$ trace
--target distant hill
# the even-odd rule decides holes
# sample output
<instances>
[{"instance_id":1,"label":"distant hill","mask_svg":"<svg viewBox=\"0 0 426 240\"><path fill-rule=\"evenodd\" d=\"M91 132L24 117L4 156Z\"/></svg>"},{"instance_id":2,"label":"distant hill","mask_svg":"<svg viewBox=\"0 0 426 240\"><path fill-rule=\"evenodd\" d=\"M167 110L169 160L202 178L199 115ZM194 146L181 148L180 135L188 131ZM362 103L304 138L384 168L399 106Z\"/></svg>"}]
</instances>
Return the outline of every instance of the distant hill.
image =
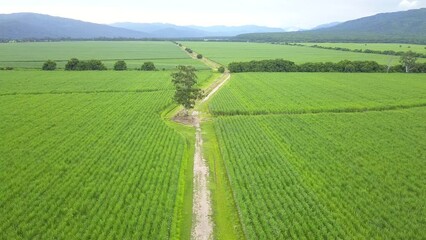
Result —
<instances>
[{"instance_id":1,"label":"distant hill","mask_svg":"<svg viewBox=\"0 0 426 240\"><path fill-rule=\"evenodd\" d=\"M273 28L253 25L237 26L212 26L208 27L198 26L180 26L171 24L159 23L133 23L126 22L122 23L114 23L110 25L116 27L125 28L131 30L139 31L148 33L151 36L155 38L191 38L214 37L231 37L236 36L240 34L250 33L271 32L285 32L285 30L280 28Z\"/></svg>"},{"instance_id":2,"label":"distant hill","mask_svg":"<svg viewBox=\"0 0 426 240\"><path fill-rule=\"evenodd\" d=\"M306 31L282 33L275 33L245 34L237 36L234 40L249 41L284 42L301 42L305 41L316 42L388 42L415 43L426 44L426 8L399 12L378 14L374 16L363 18L342 23L332 27Z\"/></svg>"},{"instance_id":3,"label":"distant hill","mask_svg":"<svg viewBox=\"0 0 426 240\"><path fill-rule=\"evenodd\" d=\"M316 30L328 28L336 26L342 23L340 22L334 22L330 23L319 25L309 30Z\"/></svg>"},{"instance_id":4,"label":"distant hill","mask_svg":"<svg viewBox=\"0 0 426 240\"><path fill-rule=\"evenodd\" d=\"M150 37L146 33L134 31L127 29L119 28L106 25L90 23L76 20L40 14L30 13L16 13L14 14L0 14L0 39L14 39L18 40L25 39L45 39L49 38L53 39L66 38L82 39L105 38L141 38Z\"/></svg>"}]
</instances>

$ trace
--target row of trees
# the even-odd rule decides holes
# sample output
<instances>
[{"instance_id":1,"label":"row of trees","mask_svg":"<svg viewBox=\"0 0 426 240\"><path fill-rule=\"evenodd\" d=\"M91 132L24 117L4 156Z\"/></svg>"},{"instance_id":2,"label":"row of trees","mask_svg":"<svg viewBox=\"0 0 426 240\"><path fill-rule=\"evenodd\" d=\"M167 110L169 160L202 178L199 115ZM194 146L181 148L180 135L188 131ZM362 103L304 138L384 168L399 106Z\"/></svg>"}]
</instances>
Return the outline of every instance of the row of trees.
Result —
<instances>
[{"instance_id":1,"label":"row of trees","mask_svg":"<svg viewBox=\"0 0 426 240\"><path fill-rule=\"evenodd\" d=\"M77 59L78 58L73 58L69 60L65 66L65 70L68 71L80 71L93 70L97 70L101 71L103 70L107 70L107 69L103 63L99 60L86 60L82 61Z\"/></svg>"},{"instance_id":2,"label":"row of trees","mask_svg":"<svg viewBox=\"0 0 426 240\"><path fill-rule=\"evenodd\" d=\"M385 51L366 49L353 49L338 47L329 47L317 45L314 45L310 47L316 48L334 50L351 52L364 53L380 54L387 55L402 56L406 54L408 53L404 51L403 51L383 50ZM426 58L426 54L416 52L408 51L409 54L414 56L418 58ZM304 46L306 45L298 44L292 44L290 45Z\"/></svg>"},{"instance_id":3,"label":"row of trees","mask_svg":"<svg viewBox=\"0 0 426 240\"><path fill-rule=\"evenodd\" d=\"M271 60L266 60L246 62L234 62L229 64L229 70L234 73L243 72L371 72L399 72L426 73L426 63L416 63L417 58L408 54L405 55L400 58L401 65L391 66L381 65L374 61L352 61L346 60L335 63L331 62L317 62L305 63L297 65L294 62L281 59Z\"/></svg>"},{"instance_id":4,"label":"row of trees","mask_svg":"<svg viewBox=\"0 0 426 240\"><path fill-rule=\"evenodd\" d=\"M96 70L100 71L107 70L106 66L99 60L89 60L81 61L76 58L72 58L66 63L65 68L66 71L77 71ZM51 60L47 60L42 66L42 70L48 71L52 71L57 69L57 63ZM114 65L113 69L116 71L124 71L128 69L125 61L119 59ZM137 70L148 71L155 71L157 70L153 62L146 62Z\"/></svg>"},{"instance_id":5,"label":"row of trees","mask_svg":"<svg viewBox=\"0 0 426 240\"><path fill-rule=\"evenodd\" d=\"M15 69L12 67L0 67L0 71L7 71Z\"/></svg>"}]
</instances>

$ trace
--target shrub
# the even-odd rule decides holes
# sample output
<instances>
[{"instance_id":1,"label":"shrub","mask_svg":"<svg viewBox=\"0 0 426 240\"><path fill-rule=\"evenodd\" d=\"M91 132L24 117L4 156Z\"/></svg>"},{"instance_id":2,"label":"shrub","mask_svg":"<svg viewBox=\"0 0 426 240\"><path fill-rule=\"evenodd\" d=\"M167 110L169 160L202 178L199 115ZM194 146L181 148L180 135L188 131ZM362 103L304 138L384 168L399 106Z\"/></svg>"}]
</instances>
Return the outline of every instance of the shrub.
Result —
<instances>
[{"instance_id":1,"label":"shrub","mask_svg":"<svg viewBox=\"0 0 426 240\"><path fill-rule=\"evenodd\" d=\"M122 71L127 70L127 65L125 61L121 60L119 61L117 61L114 65L114 70L118 71Z\"/></svg>"},{"instance_id":2,"label":"shrub","mask_svg":"<svg viewBox=\"0 0 426 240\"><path fill-rule=\"evenodd\" d=\"M49 60L45 62L42 67L42 70L47 71L51 71L56 70L57 65L56 62L52 61L53 60Z\"/></svg>"},{"instance_id":3,"label":"shrub","mask_svg":"<svg viewBox=\"0 0 426 240\"><path fill-rule=\"evenodd\" d=\"M142 65L140 70L145 71L156 71L156 68L153 62L144 62L143 65Z\"/></svg>"},{"instance_id":4,"label":"shrub","mask_svg":"<svg viewBox=\"0 0 426 240\"><path fill-rule=\"evenodd\" d=\"M15 68L11 67L1 67L0 70L12 70Z\"/></svg>"},{"instance_id":5,"label":"shrub","mask_svg":"<svg viewBox=\"0 0 426 240\"><path fill-rule=\"evenodd\" d=\"M103 63L99 60L95 60L79 61L78 59L74 58L73 58L69 60L65 66L65 70L70 71L77 71L96 70L107 70L107 69Z\"/></svg>"},{"instance_id":6,"label":"shrub","mask_svg":"<svg viewBox=\"0 0 426 240\"><path fill-rule=\"evenodd\" d=\"M77 65L77 66L76 70L80 71L95 70L107 70L107 69L103 63L99 60L89 60L87 61L80 61Z\"/></svg>"},{"instance_id":7,"label":"shrub","mask_svg":"<svg viewBox=\"0 0 426 240\"><path fill-rule=\"evenodd\" d=\"M219 74L220 73L224 73L225 72L225 68L222 66L221 65L218 69Z\"/></svg>"},{"instance_id":8,"label":"shrub","mask_svg":"<svg viewBox=\"0 0 426 240\"><path fill-rule=\"evenodd\" d=\"M203 55L202 54L198 54L197 57L197 59L202 59L203 57Z\"/></svg>"},{"instance_id":9,"label":"shrub","mask_svg":"<svg viewBox=\"0 0 426 240\"><path fill-rule=\"evenodd\" d=\"M337 63L327 62L304 63L299 65L297 65L293 62L280 59L274 60L268 60L245 62L234 62L229 64L229 70L234 73L243 72L386 72L387 68L386 66L378 64L377 62L371 61L354 61L344 60ZM421 72L424 66L419 66L417 71Z\"/></svg>"},{"instance_id":10,"label":"shrub","mask_svg":"<svg viewBox=\"0 0 426 240\"><path fill-rule=\"evenodd\" d=\"M77 69L77 65L79 64L79 60L77 58L73 58L69 60L65 66L65 70L68 71L76 71Z\"/></svg>"}]
</instances>

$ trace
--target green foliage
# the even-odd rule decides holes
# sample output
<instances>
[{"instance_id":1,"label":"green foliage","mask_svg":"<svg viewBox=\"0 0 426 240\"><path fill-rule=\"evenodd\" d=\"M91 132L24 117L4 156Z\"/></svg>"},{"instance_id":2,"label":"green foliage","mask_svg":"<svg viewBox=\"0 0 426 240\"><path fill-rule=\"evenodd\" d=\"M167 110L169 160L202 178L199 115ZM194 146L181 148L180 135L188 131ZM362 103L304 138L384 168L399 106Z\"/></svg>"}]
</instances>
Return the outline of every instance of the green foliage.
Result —
<instances>
[{"instance_id":1,"label":"green foliage","mask_svg":"<svg viewBox=\"0 0 426 240\"><path fill-rule=\"evenodd\" d=\"M221 66L218 68L218 72L220 73L224 73L225 71L225 67Z\"/></svg>"},{"instance_id":2,"label":"green foliage","mask_svg":"<svg viewBox=\"0 0 426 240\"><path fill-rule=\"evenodd\" d=\"M51 71L56 70L56 66L57 66L56 62L52 61L53 60L49 60L45 62L42 67L42 70L49 71Z\"/></svg>"},{"instance_id":3,"label":"green foliage","mask_svg":"<svg viewBox=\"0 0 426 240\"><path fill-rule=\"evenodd\" d=\"M310 113L327 112L356 111L388 109L411 106L421 106L426 104L424 97L426 93L426 75L386 74L369 73L357 74L333 73L245 73L243 74L234 74L230 82L223 87L212 99L209 105L210 112L216 115L244 115L269 113L273 114Z\"/></svg>"},{"instance_id":4,"label":"green foliage","mask_svg":"<svg viewBox=\"0 0 426 240\"><path fill-rule=\"evenodd\" d=\"M80 61L77 68L81 71L94 70L102 71L103 70L107 70L106 66L99 60L89 60L85 61Z\"/></svg>"},{"instance_id":5,"label":"green foliage","mask_svg":"<svg viewBox=\"0 0 426 240\"><path fill-rule=\"evenodd\" d=\"M405 69L407 73L410 72L411 69L415 67L417 59L415 52L409 51L407 52L401 56L400 61L400 62Z\"/></svg>"},{"instance_id":6,"label":"green foliage","mask_svg":"<svg viewBox=\"0 0 426 240\"><path fill-rule=\"evenodd\" d=\"M201 54L197 54L197 59L202 59L203 57L203 55Z\"/></svg>"},{"instance_id":7,"label":"green foliage","mask_svg":"<svg viewBox=\"0 0 426 240\"><path fill-rule=\"evenodd\" d=\"M195 73L196 69L190 66L178 66L177 68L178 72L172 73L172 81L175 86L176 90L174 96L174 101L178 104L183 106L186 110L194 108L195 101L202 98L203 94L202 90L196 87L197 81L197 76Z\"/></svg>"},{"instance_id":8,"label":"green foliage","mask_svg":"<svg viewBox=\"0 0 426 240\"><path fill-rule=\"evenodd\" d=\"M193 50L189 48L185 48L185 52L186 51L191 54L193 53Z\"/></svg>"},{"instance_id":9,"label":"green foliage","mask_svg":"<svg viewBox=\"0 0 426 240\"><path fill-rule=\"evenodd\" d=\"M117 61L114 65L114 70L117 71L123 71L127 70L127 65L125 61L121 60Z\"/></svg>"},{"instance_id":10,"label":"green foliage","mask_svg":"<svg viewBox=\"0 0 426 240\"><path fill-rule=\"evenodd\" d=\"M372 61L352 61L346 60L336 63L329 62L325 63L318 62L316 63L306 63L297 65L293 62L280 59L274 60L266 60L246 62L236 62L230 63L228 67L230 71L234 73L247 72L368 72L386 72L386 66L380 65L376 62Z\"/></svg>"},{"instance_id":11,"label":"green foliage","mask_svg":"<svg viewBox=\"0 0 426 240\"><path fill-rule=\"evenodd\" d=\"M65 70L68 71L74 71L78 70L78 68L79 60L77 58L73 58L69 60L65 66Z\"/></svg>"},{"instance_id":12,"label":"green foliage","mask_svg":"<svg viewBox=\"0 0 426 240\"><path fill-rule=\"evenodd\" d=\"M76 58L73 58L69 60L65 66L65 70L68 71L80 71L99 70L107 70L107 69L103 63L99 60L91 60L81 61Z\"/></svg>"},{"instance_id":13,"label":"green foliage","mask_svg":"<svg viewBox=\"0 0 426 240\"><path fill-rule=\"evenodd\" d=\"M140 69L140 70L145 71L155 71L157 70L153 62L144 62Z\"/></svg>"},{"instance_id":14,"label":"green foliage","mask_svg":"<svg viewBox=\"0 0 426 240\"><path fill-rule=\"evenodd\" d=\"M11 67L0 67L1 72L2 71L7 71L12 70L15 68Z\"/></svg>"},{"instance_id":15,"label":"green foliage","mask_svg":"<svg viewBox=\"0 0 426 240\"><path fill-rule=\"evenodd\" d=\"M317 43L313 44L311 43L297 44L293 44L287 43L285 44L296 46L309 46L315 48L335 50L341 51L352 52L366 53L379 54L399 56L403 55L403 54L409 50L404 51L403 47L407 49L411 49L411 46L405 45L407 44L402 45L394 44L385 44L375 43L371 44L351 43ZM426 53L422 45L414 45L415 49L416 49L415 56L421 58L426 58Z\"/></svg>"}]
</instances>

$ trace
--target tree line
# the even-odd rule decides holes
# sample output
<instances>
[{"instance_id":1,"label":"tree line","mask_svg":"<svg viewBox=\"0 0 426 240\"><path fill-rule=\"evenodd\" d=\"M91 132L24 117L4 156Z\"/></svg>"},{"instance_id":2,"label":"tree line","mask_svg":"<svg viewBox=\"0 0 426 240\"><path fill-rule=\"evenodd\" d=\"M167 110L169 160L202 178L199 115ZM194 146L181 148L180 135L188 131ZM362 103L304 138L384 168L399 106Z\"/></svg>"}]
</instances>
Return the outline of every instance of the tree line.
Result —
<instances>
[{"instance_id":1,"label":"tree line","mask_svg":"<svg viewBox=\"0 0 426 240\"><path fill-rule=\"evenodd\" d=\"M307 46L307 45L295 43L284 43L284 45L296 46L309 47L322 49L333 50L343 51L350 52L362 53L379 54L385 55L402 56L406 54L407 52L405 51L383 50L385 51L378 50L364 49L352 49L340 47L330 47L318 45ZM426 58L426 54L422 53L414 52L410 50L409 52L413 55L418 58Z\"/></svg>"},{"instance_id":2,"label":"tree line","mask_svg":"<svg viewBox=\"0 0 426 240\"><path fill-rule=\"evenodd\" d=\"M233 73L248 72L345 72L382 73L396 73L401 72L422 73L426 73L426 63L416 63L417 58L408 54L401 57L400 64L393 66L381 65L374 61L354 61L344 60L336 63L330 62L310 62L301 64L297 64L291 61L281 59L244 62L236 62L230 63L228 67L229 71Z\"/></svg>"},{"instance_id":3,"label":"tree line","mask_svg":"<svg viewBox=\"0 0 426 240\"><path fill-rule=\"evenodd\" d=\"M80 60L76 58L72 58L66 63L65 68L66 71L103 71L108 69L100 60ZM47 60L42 66L42 70L48 71L52 71L57 69L57 63L51 60ZM141 67L136 70L144 71L158 71L153 62L144 62ZM125 61L121 60L114 63L113 70L118 71L124 71L128 69Z\"/></svg>"}]
</instances>

